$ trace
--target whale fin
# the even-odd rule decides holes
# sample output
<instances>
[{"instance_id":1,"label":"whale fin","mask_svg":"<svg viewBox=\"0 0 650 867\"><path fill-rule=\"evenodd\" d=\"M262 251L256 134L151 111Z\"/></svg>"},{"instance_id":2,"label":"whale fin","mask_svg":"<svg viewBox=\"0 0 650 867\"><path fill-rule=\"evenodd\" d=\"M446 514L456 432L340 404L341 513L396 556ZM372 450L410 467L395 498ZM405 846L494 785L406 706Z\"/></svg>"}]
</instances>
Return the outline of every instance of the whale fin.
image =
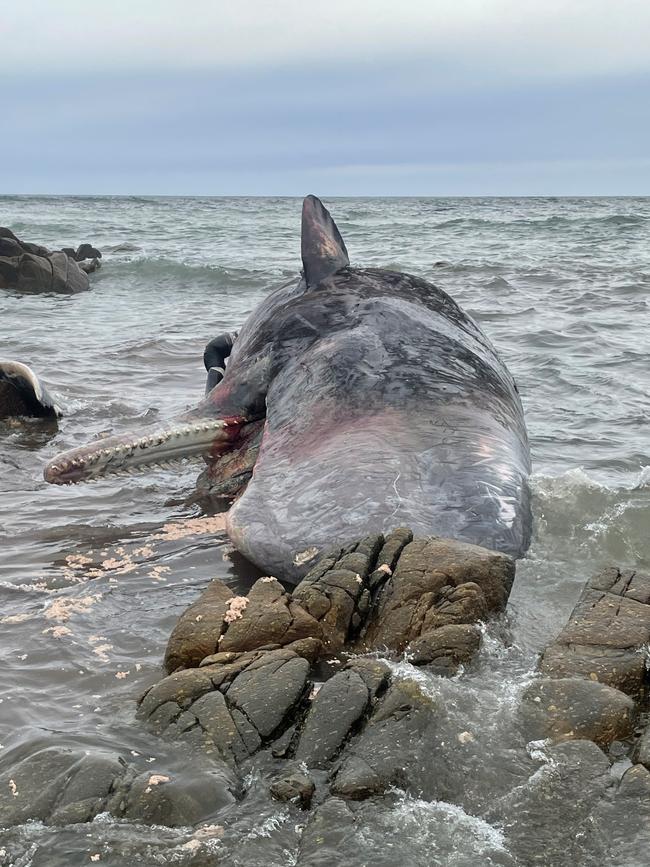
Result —
<instances>
[{"instance_id":1,"label":"whale fin","mask_svg":"<svg viewBox=\"0 0 650 867\"><path fill-rule=\"evenodd\" d=\"M56 418L61 416L62 412L45 387L31 369L26 365L19 362L8 360L0 360L0 417L4 418L16 415L24 415L43 418Z\"/></svg>"},{"instance_id":2,"label":"whale fin","mask_svg":"<svg viewBox=\"0 0 650 867\"><path fill-rule=\"evenodd\" d=\"M306 283L311 288L350 263L346 247L335 223L330 214L319 199L312 194L304 198L302 212L301 252Z\"/></svg>"}]
</instances>

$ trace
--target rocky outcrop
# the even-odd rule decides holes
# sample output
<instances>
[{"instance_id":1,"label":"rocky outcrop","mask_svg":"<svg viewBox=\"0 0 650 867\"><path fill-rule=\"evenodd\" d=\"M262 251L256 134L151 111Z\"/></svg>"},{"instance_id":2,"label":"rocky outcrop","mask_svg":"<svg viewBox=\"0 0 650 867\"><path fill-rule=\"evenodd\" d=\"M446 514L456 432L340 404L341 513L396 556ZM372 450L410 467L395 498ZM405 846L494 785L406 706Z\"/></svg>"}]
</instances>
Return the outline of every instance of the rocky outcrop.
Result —
<instances>
[{"instance_id":1,"label":"rocky outcrop","mask_svg":"<svg viewBox=\"0 0 650 867\"><path fill-rule=\"evenodd\" d=\"M291 593L274 577L259 578L246 597L236 596L222 583L214 580L199 599L181 616L170 638L164 662L170 675L150 688L140 701L138 714L156 734L194 745L235 771L261 750L287 761L287 769L271 785L272 796L304 806L311 802L316 784L311 774L324 775L332 795L359 801L397 786L417 793L427 790L429 775L421 759L421 744L432 739L440 709L415 683L395 678L387 661L356 654L324 681L321 666L341 664L341 653L377 651L407 658L445 676L470 663L480 645L480 622L503 609L515 574L511 558L478 547L441 539L415 539L405 527L387 536L375 535L327 553Z\"/></svg>"},{"instance_id":2,"label":"rocky outcrop","mask_svg":"<svg viewBox=\"0 0 650 867\"><path fill-rule=\"evenodd\" d=\"M71 247L58 251L51 251L39 245L20 241L9 228L0 227L0 287L34 292L45 291L74 293L87 290L89 286L87 274L97 269L100 265L101 253L90 244L81 244L75 252Z\"/></svg>"},{"instance_id":3,"label":"rocky outcrop","mask_svg":"<svg viewBox=\"0 0 650 867\"><path fill-rule=\"evenodd\" d=\"M640 697L645 687L646 679L646 648L650 642L650 576L637 572L608 568L589 581L567 623L554 642L545 650L540 663L540 672L551 677L577 676L600 682L620 690L633 697Z\"/></svg>"},{"instance_id":4,"label":"rocky outcrop","mask_svg":"<svg viewBox=\"0 0 650 867\"><path fill-rule=\"evenodd\" d=\"M599 855L593 863L644 863L648 842L650 771L621 758L632 737L647 683L607 667L602 681L590 669L548 668L525 689L518 710L520 753L507 757L514 785L495 786L495 797L483 802L475 816L459 793L472 789L472 731L459 731L457 718L450 724L449 699L460 684L403 676L403 656L443 677L471 665L483 631L478 620L501 611L512 583L513 564L501 555L446 540L414 540L406 529L386 537L374 536L329 553L291 593L272 577L259 579L245 597L214 580L177 622L164 658L169 672L140 698L137 714L148 730L164 740L156 766L137 765L139 755L50 748L3 759L0 775L0 824L13 825L33 818L52 825L86 822L103 813L131 821L177 826L224 820L242 865L257 836L240 837L235 799L306 825L294 855L299 866L352 861L362 846L365 858L381 864L383 847L391 845L396 821L438 823L446 841L436 853L441 863L453 854L458 828L464 844L476 845L476 863L570 865L579 861L585 834ZM644 639L644 577L611 572L590 581L567 626L554 643L563 653L577 635L597 662L606 646L625 653ZM430 863L429 839L400 839L404 863ZM603 645L588 644L595 623L608 622ZM650 735L638 740L634 759L648 762Z\"/></svg>"},{"instance_id":5,"label":"rocky outcrop","mask_svg":"<svg viewBox=\"0 0 650 867\"><path fill-rule=\"evenodd\" d=\"M588 582L565 627L543 653L539 665L543 677L524 692L521 713L526 732L533 738L550 737L556 739L587 738L604 747L613 741L629 739L633 735L640 710L645 705L648 682L647 656L650 639L650 576L638 572L607 568ZM646 756L643 736L636 751L638 756Z\"/></svg>"},{"instance_id":6,"label":"rocky outcrop","mask_svg":"<svg viewBox=\"0 0 650 867\"><path fill-rule=\"evenodd\" d=\"M215 580L179 620L170 639L164 663L168 672L201 664L201 657L215 651L241 653L267 646L285 646L305 638L319 643L320 655L333 656L345 648L361 652L375 651L405 653L416 665L432 665L438 673L454 674L460 665L469 663L480 646L480 623L504 608L514 576L514 563L508 556L474 546L443 539L413 540L410 530L400 528L388 536L370 536L347 547L334 550L318 562L290 594L275 577L259 578L246 597L235 597L225 585Z\"/></svg>"}]
</instances>

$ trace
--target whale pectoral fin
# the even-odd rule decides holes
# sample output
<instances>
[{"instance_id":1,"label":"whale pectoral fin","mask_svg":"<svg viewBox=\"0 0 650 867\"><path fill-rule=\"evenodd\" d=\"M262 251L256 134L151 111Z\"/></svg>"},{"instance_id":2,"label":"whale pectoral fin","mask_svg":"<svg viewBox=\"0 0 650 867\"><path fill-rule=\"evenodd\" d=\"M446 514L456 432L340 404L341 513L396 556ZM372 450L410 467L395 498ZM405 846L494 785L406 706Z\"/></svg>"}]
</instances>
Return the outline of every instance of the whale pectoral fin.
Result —
<instances>
[{"instance_id":1,"label":"whale pectoral fin","mask_svg":"<svg viewBox=\"0 0 650 867\"><path fill-rule=\"evenodd\" d=\"M222 380L225 374L226 360L230 355L235 340L237 336L238 332L224 332L211 340L206 346L203 357L205 367L208 374L207 378L205 391L206 395Z\"/></svg>"},{"instance_id":2,"label":"whale pectoral fin","mask_svg":"<svg viewBox=\"0 0 650 867\"><path fill-rule=\"evenodd\" d=\"M330 214L319 199L310 194L303 200L301 238L301 252L306 283L311 288L350 263L346 247L335 223Z\"/></svg>"},{"instance_id":3,"label":"whale pectoral fin","mask_svg":"<svg viewBox=\"0 0 650 867\"><path fill-rule=\"evenodd\" d=\"M7 417L13 415L23 415L44 418L56 418L61 416L61 411L34 372L26 365L19 362L8 360L0 360L0 383L3 387L2 401L0 399L0 417Z\"/></svg>"}]
</instances>

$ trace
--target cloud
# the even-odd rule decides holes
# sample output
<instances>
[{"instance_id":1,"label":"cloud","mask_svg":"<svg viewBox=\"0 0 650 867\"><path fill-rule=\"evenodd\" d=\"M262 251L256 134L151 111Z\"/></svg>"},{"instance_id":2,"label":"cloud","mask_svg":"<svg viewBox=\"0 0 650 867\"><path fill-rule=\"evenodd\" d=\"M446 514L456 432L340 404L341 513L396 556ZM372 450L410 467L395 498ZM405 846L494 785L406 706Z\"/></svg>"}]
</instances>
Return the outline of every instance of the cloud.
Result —
<instances>
[{"instance_id":1,"label":"cloud","mask_svg":"<svg viewBox=\"0 0 650 867\"><path fill-rule=\"evenodd\" d=\"M3 128L11 134L0 135L0 192L199 194L300 194L309 189L326 194L381 194L650 193L647 153L650 119L646 108L650 67L645 38L650 22L650 3L631 0L526 1L500 0L334 1L312 6L292 0L235 3L218 0L81 2L32 0L0 18Z\"/></svg>"},{"instance_id":2,"label":"cloud","mask_svg":"<svg viewBox=\"0 0 650 867\"><path fill-rule=\"evenodd\" d=\"M167 73L163 75L107 75L51 77L46 84L26 79L4 93L3 117L12 134L0 142L0 188L8 192L124 192L172 194L299 194L312 186L324 193L356 194L553 193L650 192L645 146L650 137L650 116L642 109L650 83L650 75L599 78L538 85L446 85L439 69L417 62L391 65L340 65L334 73L325 64L297 77L289 70ZM592 166L581 173L579 163Z\"/></svg>"},{"instance_id":3,"label":"cloud","mask_svg":"<svg viewBox=\"0 0 650 867\"><path fill-rule=\"evenodd\" d=\"M10 71L21 69L131 69L207 69L297 65L419 56L464 69L467 76L508 75L545 77L614 72L636 72L650 69L647 35L650 29L650 4L645 0L529 0L329 0L325 3L305 4L303 0L181 0L95 0L91 4L84 0L32 0L5 8L0 23L0 67Z\"/></svg>"}]
</instances>

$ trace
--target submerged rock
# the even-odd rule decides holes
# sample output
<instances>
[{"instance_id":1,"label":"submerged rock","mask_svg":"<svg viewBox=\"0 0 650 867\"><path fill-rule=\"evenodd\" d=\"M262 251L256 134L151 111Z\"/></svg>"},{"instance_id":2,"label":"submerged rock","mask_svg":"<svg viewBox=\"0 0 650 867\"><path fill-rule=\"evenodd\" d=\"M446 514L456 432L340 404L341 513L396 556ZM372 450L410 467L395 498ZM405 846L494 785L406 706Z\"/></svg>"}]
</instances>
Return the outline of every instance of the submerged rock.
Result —
<instances>
[{"instance_id":1,"label":"submerged rock","mask_svg":"<svg viewBox=\"0 0 650 867\"><path fill-rule=\"evenodd\" d=\"M127 767L114 755L99 753L87 756L83 751L52 747L47 747L32 753L0 773L0 825L12 825L35 819L55 824L90 821L100 812L106 809L108 799L113 787L125 774Z\"/></svg>"},{"instance_id":2,"label":"submerged rock","mask_svg":"<svg viewBox=\"0 0 650 867\"><path fill-rule=\"evenodd\" d=\"M562 738L589 739L601 746L606 746L613 741L628 738L633 732L636 712L634 701L620 691L599 682L575 678L543 678L533 683L523 694L520 713L528 739Z\"/></svg>"},{"instance_id":3,"label":"submerged rock","mask_svg":"<svg viewBox=\"0 0 650 867\"><path fill-rule=\"evenodd\" d=\"M582 836L591 832L592 814L613 782L608 759L597 746L588 740L576 740L549 748L541 766L526 784L519 786L495 803L486 814L488 819L499 823L505 835L508 851L515 857L516 864L563 867L581 864Z\"/></svg>"},{"instance_id":4,"label":"submerged rock","mask_svg":"<svg viewBox=\"0 0 650 867\"><path fill-rule=\"evenodd\" d=\"M30 820L40 820L47 824L66 825L92 821L99 813L109 813L116 817L171 826L194 824L202 821L233 801L230 791L236 781L218 768L179 777L153 770L139 771L118 754L100 751L73 750L65 747L53 746L37 749L26 757L15 761L5 758L0 776L0 824L4 826L18 825Z\"/></svg>"}]
</instances>

